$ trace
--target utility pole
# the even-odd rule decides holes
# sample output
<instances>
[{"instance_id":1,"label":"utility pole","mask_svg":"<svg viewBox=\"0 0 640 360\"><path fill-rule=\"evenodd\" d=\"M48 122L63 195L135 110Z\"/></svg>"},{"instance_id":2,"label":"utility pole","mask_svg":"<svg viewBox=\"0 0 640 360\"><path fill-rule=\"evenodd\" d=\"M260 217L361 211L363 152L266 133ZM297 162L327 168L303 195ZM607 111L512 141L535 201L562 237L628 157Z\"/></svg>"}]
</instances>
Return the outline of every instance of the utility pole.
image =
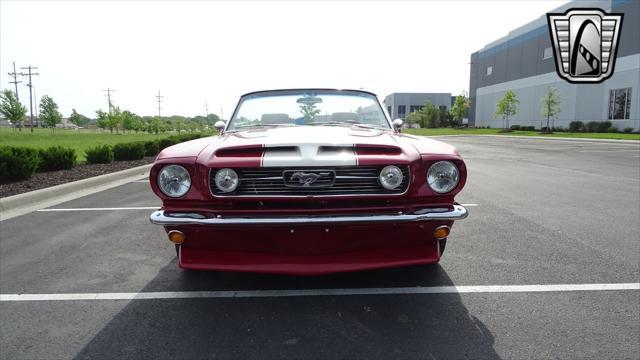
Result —
<instances>
[{"instance_id":1,"label":"utility pole","mask_svg":"<svg viewBox=\"0 0 640 360\"><path fill-rule=\"evenodd\" d=\"M22 81L18 81L17 78L20 73L17 73L16 70L15 66L15 62L13 62L13 72L10 72L7 74L13 78L13 81L9 81L9 83L11 83L15 85L15 90L16 98L19 102L18 89L18 83L22 83Z\"/></svg>"},{"instance_id":2,"label":"utility pole","mask_svg":"<svg viewBox=\"0 0 640 360\"><path fill-rule=\"evenodd\" d=\"M206 101L205 102L205 117L208 117L208 105Z\"/></svg>"},{"instance_id":3,"label":"utility pole","mask_svg":"<svg viewBox=\"0 0 640 360\"><path fill-rule=\"evenodd\" d=\"M28 70L28 73L21 73L22 76L28 76L28 81L27 86L29 87L30 97L30 130L32 132L34 131L33 126L33 95L32 86L33 88L32 80L32 76L37 75L39 75L39 73L35 73L31 71L37 69L37 68L30 65L26 67L22 67L21 69L26 70Z\"/></svg>"},{"instance_id":4,"label":"utility pole","mask_svg":"<svg viewBox=\"0 0 640 360\"><path fill-rule=\"evenodd\" d=\"M105 89L102 91L107 93L108 105L108 111L110 115L112 112L112 108L113 106L111 100L111 93L116 91L116 90L108 88L106 89Z\"/></svg>"},{"instance_id":5,"label":"utility pole","mask_svg":"<svg viewBox=\"0 0 640 360\"><path fill-rule=\"evenodd\" d=\"M161 104L163 96L162 97L159 89L158 91L158 95L156 96L157 100L156 100L158 104L158 117L161 118Z\"/></svg>"},{"instance_id":6,"label":"utility pole","mask_svg":"<svg viewBox=\"0 0 640 360\"><path fill-rule=\"evenodd\" d=\"M220 111L220 120L223 120L224 121L223 111L223 107L221 104Z\"/></svg>"}]
</instances>

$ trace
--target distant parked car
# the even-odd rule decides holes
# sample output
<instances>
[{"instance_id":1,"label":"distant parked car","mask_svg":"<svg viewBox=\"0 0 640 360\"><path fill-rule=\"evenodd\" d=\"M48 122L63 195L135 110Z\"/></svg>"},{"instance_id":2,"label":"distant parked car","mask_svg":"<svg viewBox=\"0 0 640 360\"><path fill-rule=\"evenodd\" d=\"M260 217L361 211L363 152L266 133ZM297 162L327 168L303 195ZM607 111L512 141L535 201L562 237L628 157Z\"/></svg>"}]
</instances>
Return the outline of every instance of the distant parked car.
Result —
<instances>
[{"instance_id":1,"label":"distant parked car","mask_svg":"<svg viewBox=\"0 0 640 360\"><path fill-rule=\"evenodd\" d=\"M403 121L388 119L374 94L354 90L302 89L262 91L243 95L228 123L219 122L220 136L194 140L166 148L158 156L151 170L150 183L155 194L162 199L163 208L150 215L151 222L164 226L178 253L180 267L187 269L220 270L295 274L316 274L434 263L441 258L453 221L467 218L467 210L453 199L464 187L467 173L464 161L454 147L435 140L403 134L398 131Z\"/></svg>"}]
</instances>

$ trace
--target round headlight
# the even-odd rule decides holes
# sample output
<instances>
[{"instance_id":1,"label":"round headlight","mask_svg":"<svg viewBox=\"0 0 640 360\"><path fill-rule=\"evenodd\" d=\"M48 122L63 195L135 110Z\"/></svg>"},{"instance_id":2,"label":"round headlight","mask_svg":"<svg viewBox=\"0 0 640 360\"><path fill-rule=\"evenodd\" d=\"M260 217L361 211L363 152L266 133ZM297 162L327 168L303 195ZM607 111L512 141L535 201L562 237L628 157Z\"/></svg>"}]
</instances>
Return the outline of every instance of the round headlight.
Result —
<instances>
[{"instance_id":1,"label":"round headlight","mask_svg":"<svg viewBox=\"0 0 640 360\"><path fill-rule=\"evenodd\" d=\"M391 165L383 168L379 176L379 181L383 187L390 190L398 188L402 184L403 178L403 174L401 170L396 166Z\"/></svg>"},{"instance_id":2,"label":"round headlight","mask_svg":"<svg viewBox=\"0 0 640 360\"><path fill-rule=\"evenodd\" d=\"M163 167L159 173L157 182L160 189L164 194L170 197L180 197L186 194L190 188L191 184L191 179L188 171L183 167L179 165L169 165L164 167Z\"/></svg>"},{"instance_id":3,"label":"round headlight","mask_svg":"<svg viewBox=\"0 0 640 360\"><path fill-rule=\"evenodd\" d=\"M215 177L215 182L216 186L220 191L225 193L232 192L236 189L239 183L239 178L236 172L233 169L225 168L217 171Z\"/></svg>"},{"instance_id":4,"label":"round headlight","mask_svg":"<svg viewBox=\"0 0 640 360\"><path fill-rule=\"evenodd\" d=\"M429 186L434 192L443 194L452 191L458 184L460 176L459 171L455 164L449 161L439 161L430 166L427 175L427 181Z\"/></svg>"}]
</instances>

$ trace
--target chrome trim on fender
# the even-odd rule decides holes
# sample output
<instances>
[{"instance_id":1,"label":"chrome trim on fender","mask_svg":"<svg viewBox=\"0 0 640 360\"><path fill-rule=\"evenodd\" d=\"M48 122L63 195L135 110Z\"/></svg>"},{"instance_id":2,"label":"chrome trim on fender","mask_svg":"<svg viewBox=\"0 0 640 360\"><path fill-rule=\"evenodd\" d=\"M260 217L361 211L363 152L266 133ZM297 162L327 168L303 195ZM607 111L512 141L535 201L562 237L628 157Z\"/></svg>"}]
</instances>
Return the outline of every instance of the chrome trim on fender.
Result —
<instances>
[{"instance_id":1,"label":"chrome trim on fender","mask_svg":"<svg viewBox=\"0 0 640 360\"><path fill-rule=\"evenodd\" d=\"M404 213L380 215L351 215L329 216L295 216L251 217L225 217L221 215L214 217L206 217L200 213L179 212L173 213L167 213L163 210L154 211L150 216L150 220L153 224L162 225L283 225L328 224L373 223L400 223L441 220L440 221L465 219L468 215L468 210L462 206L457 204L450 208L427 208L419 210L411 214Z\"/></svg>"}]
</instances>

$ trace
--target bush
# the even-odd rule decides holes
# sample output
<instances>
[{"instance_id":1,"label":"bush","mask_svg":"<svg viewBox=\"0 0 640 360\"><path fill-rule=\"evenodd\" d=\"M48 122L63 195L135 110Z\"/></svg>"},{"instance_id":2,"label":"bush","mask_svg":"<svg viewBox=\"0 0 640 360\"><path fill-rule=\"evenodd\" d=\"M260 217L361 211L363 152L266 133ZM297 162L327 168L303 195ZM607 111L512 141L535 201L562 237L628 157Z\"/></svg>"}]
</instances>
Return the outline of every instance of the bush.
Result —
<instances>
[{"instance_id":1,"label":"bush","mask_svg":"<svg viewBox=\"0 0 640 360\"><path fill-rule=\"evenodd\" d=\"M582 132L586 130L585 128L585 124L581 121L571 121L569 125L569 131L572 132Z\"/></svg>"},{"instance_id":2,"label":"bush","mask_svg":"<svg viewBox=\"0 0 640 360\"><path fill-rule=\"evenodd\" d=\"M174 145L178 142L172 137L167 137L169 138L160 139L158 142L159 147L159 151L161 151L166 148L170 146Z\"/></svg>"},{"instance_id":3,"label":"bush","mask_svg":"<svg viewBox=\"0 0 640 360\"><path fill-rule=\"evenodd\" d=\"M55 146L45 149L40 149L39 151L40 163L36 171L50 171L67 169L71 169L76 163L77 156L74 149L66 148L59 146Z\"/></svg>"},{"instance_id":4,"label":"bush","mask_svg":"<svg viewBox=\"0 0 640 360\"><path fill-rule=\"evenodd\" d=\"M544 133L548 133L550 132L548 127L544 126L546 127L542 127L540 130L540 132Z\"/></svg>"},{"instance_id":5,"label":"bush","mask_svg":"<svg viewBox=\"0 0 640 360\"><path fill-rule=\"evenodd\" d=\"M501 129L497 132L500 133L510 133L514 131L510 129L509 129Z\"/></svg>"},{"instance_id":6,"label":"bush","mask_svg":"<svg viewBox=\"0 0 640 360\"><path fill-rule=\"evenodd\" d=\"M144 158L145 152L145 146L143 142L134 142L130 143L124 143L116 144L113 148L114 158L116 161L135 160L139 160Z\"/></svg>"},{"instance_id":7,"label":"bush","mask_svg":"<svg viewBox=\"0 0 640 360\"><path fill-rule=\"evenodd\" d=\"M611 127L612 127L612 123L609 121L606 121L598 123L597 130L597 132L603 132L601 133L608 132Z\"/></svg>"},{"instance_id":8,"label":"bush","mask_svg":"<svg viewBox=\"0 0 640 360\"><path fill-rule=\"evenodd\" d=\"M521 126L519 125L513 125L509 128L512 130L521 130Z\"/></svg>"},{"instance_id":9,"label":"bush","mask_svg":"<svg viewBox=\"0 0 640 360\"><path fill-rule=\"evenodd\" d=\"M155 141L146 141L144 144L145 152L145 156L154 156L158 154L159 152L159 142L154 140Z\"/></svg>"},{"instance_id":10,"label":"bush","mask_svg":"<svg viewBox=\"0 0 640 360\"><path fill-rule=\"evenodd\" d=\"M590 132L597 132L599 126L599 122L593 121L589 121L585 126L585 131Z\"/></svg>"},{"instance_id":11,"label":"bush","mask_svg":"<svg viewBox=\"0 0 640 360\"><path fill-rule=\"evenodd\" d=\"M97 146L86 150L85 153L86 159L89 164L109 163L113 162L114 158L114 153L112 147L108 145L104 145L100 146Z\"/></svg>"},{"instance_id":12,"label":"bush","mask_svg":"<svg viewBox=\"0 0 640 360\"><path fill-rule=\"evenodd\" d=\"M30 178L34 173L40 163L40 159L38 150L29 148L18 147L0 146L0 180L8 180L12 181L19 180L24 180Z\"/></svg>"},{"instance_id":13,"label":"bush","mask_svg":"<svg viewBox=\"0 0 640 360\"><path fill-rule=\"evenodd\" d=\"M624 133L631 133L633 132L633 128L629 127L623 129Z\"/></svg>"},{"instance_id":14,"label":"bush","mask_svg":"<svg viewBox=\"0 0 640 360\"><path fill-rule=\"evenodd\" d=\"M612 133L617 133L619 132L617 128L615 127L610 127L607 131L607 132Z\"/></svg>"}]
</instances>

